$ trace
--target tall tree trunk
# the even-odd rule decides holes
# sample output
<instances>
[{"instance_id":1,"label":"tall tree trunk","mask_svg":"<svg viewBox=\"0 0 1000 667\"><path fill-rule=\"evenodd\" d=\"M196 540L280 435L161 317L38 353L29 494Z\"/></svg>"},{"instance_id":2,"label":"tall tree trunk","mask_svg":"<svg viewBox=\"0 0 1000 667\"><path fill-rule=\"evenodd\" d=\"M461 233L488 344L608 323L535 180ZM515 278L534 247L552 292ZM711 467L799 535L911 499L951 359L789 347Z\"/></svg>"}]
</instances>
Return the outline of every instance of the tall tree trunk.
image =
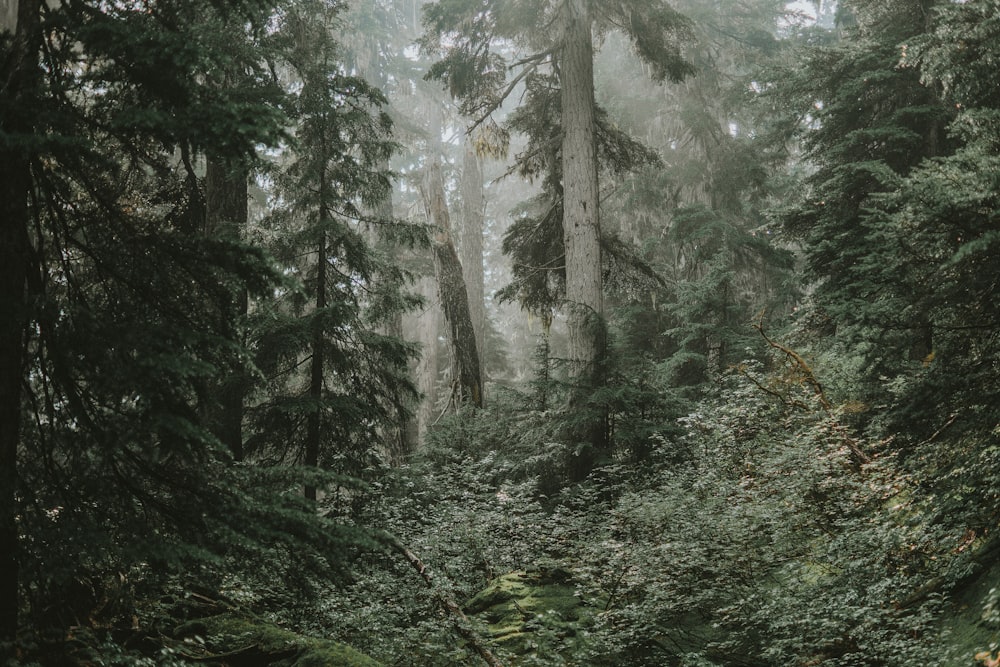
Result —
<instances>
[{"instance_id":1,"label":"tall tree trunk","mask_svg":"<svg viewBox=\"0 0 1000 667\"><path fill-rule=\"evenodd\" d=\"M0 383L0 619L0 642L14 642L18 621L18 581L19 573L17 516L18 512L17 489L17 457L20 434L21 399L24 365L24 338L27 316L25 286L29 245L27 233L28 211L27 201L30 179L28 160L13 150L0 151L0 313Z\"/></svg>"},{"instance_id":2,"label":"tall tree trunk","mask_svg":"<svg viewBox=\"0 0 1000 667\"><path fill-rule=\"evenodd\" d=\"M322 316L320 314L327 306L326 283L327 254L326 241L326 232L322 231L320 237L317 252L316 297L312 337L309 394L312 403L308 415L304 462L305 466L314 467L319 466L319 457L322 433L322 415L321 404L323 396L325 335ZM305 489L305 497L316 501L317 493L316 487L307 485ZM321 206L325 202L321 199Z\"/></svg>"},{"instance_id":3,"label":"tall tree trunk","mask_svg":"<svg viewBox=\"0 0 1000 667\"><path fill-rule=\"evenodd\" d=\"M605 344L599 212L599 195L595 137L593 58L591 22L587 0L564 0L564 34L559 64L560 68L563 137L562 142L564 209L563 219L566 275L567 322L569 335L569 356L571 377L577 387L571 406L582 410L584 396L602 383L601 368ZM604 416L594 414L575 437L598 448L606 446ZM586 473L592 463L581 461L581 475Z\"/></svg>"},{"instance_id":4,"label":"tall tree trunk","mask_svg":"<svg viewBox=\"0 0 1000 667\"><path fill-rule=\"evenodd\" d=\"M438 358L438 340L441 316L440 309L435 305L436 289L436 281L432 276L421 277L416 286L417 291L427 305L424 311L415 316L416 339L421 348L421 356L414 369L421 398L420 406L417 412L416 441L421 441L435 418L437 379L439 367Z\"/></svg>"},{"instance_id":5,"label":"tall tree trunk","mask_svg":"<svg viewBox=\"0 0 1000 667\"><path fill-rule=\"evenodd\" d=\"M0 118L0 131L9 136L0 152L0 455L0 642L4 647L0 653L0 662L12 657L18 624L19 600L19 562L17 468L25 357L24 339L28 320L26 284L30 246L28 231L30 219L29 194L31 187L30 156L28 149L17 145L18 136L27 138L32 132L32 116L29 111L34 79L37 75L36 44L40 4L37 0L4 0L0 31L12 37L0 63L0 96L7 100Z\"/></svg>"},{"instance_id":6,"label":"tall tree trunk","mask_svg":"<svg viewBox=\"0 0 1000 667\"><path fill-rule=\"evenodd\" d=\"M409 454L415 449L417 440L417 427L411 414L411 400L398 387L394 387L392 399L395 407L396 418L386 434L386 452L391 465L401 465ZM403 313L398 310L382 328L384 333L400 340L404 340ZM380 201L375 212L379 220L392 220L394 214L391 188ZM373 229L369 237L372 248L381 248L395 259L399 258L399 247L381 239ZM388 170L388 162L384 166Z\"/></svg>"},{"instance_id":7,"label":"tall tree trunk","mask_svg":"<svg viewBox=\"0 0 1000 667\"><path fill-rule=\"evenodd\" d=\"M433 221L436 227L433 245L434 262L442 308L448 324L455 365L454 381L457 397L462 404L468 402L477 407L483 407L482 384L475 334L470 314L468 296L460 262L451 238L449 217L440 165L435 161L428 169L421 188L428 219Z\"/></svg>"},{"instance_id":8,"label":"tall tree trunk","mask_svg":"<svg viewBox=\"0 0 1000 667\"><path fill-rule=\"evenodd\" d=\"M205 185L206 199L206 236L238 241L248 221L248 174L246 166L230 161L211 158L207 160ZM235 461L240 461L244 459L243 426L244 401L248 380L238 360L234 360L231 374L212 388L210 399L212 403L211 422L213 432L229 449ZM240 288L235 294L229 295L225 303L221 304L220 329L227 338L235 339L241 336L239 320L246 316L248 309L248 295L245 288Z\"/></svg>"},{"instance_id":9,"label":"tall tree trunk","mask_svg":"<svg viewBox=\"0 0 1000 667\"><path fill-rule=\"evenodd\" d=\"M485 356L486 352L485 341L486 317L483 260L483 231L484 211L483 178L479 158L471 141L467 140L465 145L461 186L462 190L462 229L460 239L461 263L468 296L470 316L474 332L480 369L485 381L486 377Z\"/></svg>"},{"instance_id":10,"label":"tall tree trunk","mask_svg":"<svg viewBox=\"0 0 1000 667\"><path fill-rule=\"evenodd\" d=\"M20 4L19 0L0 0L0 33L7 32L12 35L16 33L18 22L18 13Z\"/></svg>"}]
</instances>

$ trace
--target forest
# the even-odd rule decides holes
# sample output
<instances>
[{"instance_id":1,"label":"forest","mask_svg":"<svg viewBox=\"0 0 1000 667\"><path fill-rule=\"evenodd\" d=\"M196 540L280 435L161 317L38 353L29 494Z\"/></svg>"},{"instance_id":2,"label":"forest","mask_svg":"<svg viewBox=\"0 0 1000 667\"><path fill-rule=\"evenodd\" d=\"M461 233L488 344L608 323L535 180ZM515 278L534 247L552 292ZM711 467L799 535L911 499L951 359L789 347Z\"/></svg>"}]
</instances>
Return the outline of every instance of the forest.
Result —
<instances>
[{"instance_id":1,"label":"forest","mask_svg":"<svg viewBox=\"0 0 1000 667\"><path fill-rule=\"evenodd\" d=\"M558 667L1000 667L1000 0L0 0L0 665L50 667Z\"/></svg>"}]
</instances>

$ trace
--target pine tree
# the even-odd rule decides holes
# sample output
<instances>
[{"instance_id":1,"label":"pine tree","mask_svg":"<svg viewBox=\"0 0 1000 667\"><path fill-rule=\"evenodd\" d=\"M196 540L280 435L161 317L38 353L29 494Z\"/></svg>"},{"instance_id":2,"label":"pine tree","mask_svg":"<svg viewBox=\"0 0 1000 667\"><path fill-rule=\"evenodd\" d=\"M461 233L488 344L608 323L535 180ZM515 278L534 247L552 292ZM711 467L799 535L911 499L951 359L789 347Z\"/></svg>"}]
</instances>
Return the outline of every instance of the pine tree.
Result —
<instances>
[{"instance_id":1,"label":"pine tree","mask_svg":"<svg viewBox=\"0 0 1000 667\"><path fill-rule=\"evenodd\" d=\"M476 119L476 125L485 123L522 81L534 96L524 106L546 107L550 141L533 145L521 159L522 170L544 171L552 187L553 205L561 209L564 291L560 302L566 307L570 337L570 373L579 390L573 393L572 408L584 414L587 394L601 384L601 356L605 347L598 178L598 123L594 100L593 63L593 29L613 25L628 31L640 56L650 63L655 77L679 79L690 71L678 52L678 38L687 24L663 2L594 3L583 0L512 2L497 0L482 4L452 0L432 3L425 8L425 46L437 50L445 43L442 60L433 67L428 76L445 82L451 93L462 100L462 110ZM591 448L603 449L607 443L603 416L596 414L581 418L570 438ZM525 47L512 59L516 72L511 80L507 79L507 62L497 47L507 42ZM552 90L540 82L557 83L558 101L552 100ZM591 466L581 459L581 475ZM552 159L543 170L537 164Z\"/></svg>"},{"instance_id":2,"label":"pine tree","mask_svg":"<svg viewBox=\"0 0 1000 667\"><path fill-rule=\"evenodd\" d=\"M4 33L3 92L0 110L3 191L0 359L4 417L1 429L4 557L1 642L13 639L18 623L59 626L96 612L105 583L121 572L154 583L170 572L211 580L221 567L253 577L265 562L276 568L340 570L353 534L287 491L294 483L318 485L330 478L287 467L232 463L239 455L201 408L217 399L208 395L252 357L234 323L233 306L244 291L263 315L277 292L287 294L292 286L263 250L232 234L206 233L206 216L242 218L206 200L201 155L232 168L224 177L254 163L258 146L278 147L287 140L288 116L265 57L275 62L274 3L233 2L59 3L22 2L15 39ZM331 109L346 126L323 156L337 168L327 185L356 193L363 183L381 192L386 179L361 167L386 158L386 124L372 114L373 98L361 80L336 76L333 85L345 105ZM384 385L400 383L395 370L410 350L398 340L372 334L371 327L339 330L361 340L361 366ZM345 258L367 276L375 259L341 221L325 226L330 257ZM402 298L393 286L363 296L373 318L400 305ZM358 430L373 430L371 414L362 409L348 415ZM365 378L345 374L338 379L367 399ZM328 323L351 304L332 304L312 320ZM357 272L336 284L357 300ZM240 81L218 85L235 61L241 63ZM233 57L247 44L261 46L260 59ZM330 102L330 87L316 97ZM339 73L331 60L325 72Z\"/></svg>"},{"instance_id":3,"label":"pine tree","mask_svg":"<svg viewBox=\"0 0 1000 667\"><path fill-rule=\"evenodd\" d=\"M463 153L461 183L461 214L460 251L463 275L467 290L471 321L474 331L481 372L484 382L487 378L486 365L486 319L484 285L483 228L484 209L483 178L480 158L472 141L466 141Z\"/></svg>"},{"instance_id":4,"label":"pine tree","mask_svg":"<svg viewBox=\"0 0 1000 667\"><path fill-rule=\"evenodd\" d=\"M760 348L748 323L765 308L771 318L787 312L796 294L791 275L792 255L784 248L776 226L768 224L767 210L785 197L785 143L776 149L763 131L769 121L754 114L761 69L792 61L791 39L783 39L784 3L767 0L751 3L679 2L676 7L691 19L694 37L684 51L695 72L681 84L660 86L646 82L638 72L636 57L612 37L597 63L599 97L627 130L644 139L662 158L661 162L620 179L607 199L605 228L641 249L641 259L663 279L659 284L633 264L621 263L611 275L611 303L619 314L614 324L622 328L623 341L637 341L639 365L660 364L660 376L687 395L747 356L747 348Z\"/></svg>"},{"instance_id":5,"label":"pine tree","mask_svg":"<svg viewBox=\"0 0 1000 667\"><path fill-rule=\"evenodd\" d=\"M914 298L899 278L886 270L902 260L901 248L883 219L870 213L882 198L893 191L925 160L953 152L956 142L944 131L954 115L954 107L941 102L935 90L923 84L916 69L899 67L903 45L926 32L932 3L912 1L888 3L853 2L848 4L854 25L839 43L811 50L801 74L788 82L805 120L801 137L808 157L816 167L800 200L786 210L785 227L803 241L808 276L818 284L813 297L843 341L867 348L866 400L882 402L879 377L895 377L908 365L922 361L934 348L932 322L906 304Z\"/></svg>"},{"instance_id":6,"label":"pine tree","mask_svg":"<svg viewBox=\"0 0 1000 667\"><path fill-rule=\"evenodd\" d=\"M906 388L896 398L892 425L927 438L947 423L952 425L950 437L967 432L980 439L1000 422L1000 385L991 369L1000 357L996 336L1000 328L1000 284L996 281L1000 233L996 151L1000 143L1000 89L986 64L997 57L1000 20L993 2L971 2L938 6L927 30L899 46L900 62L910 76L919 75L921 83L939 96L943 107L958 111L936 142L938 149L893 183L892 191L874 199L864 218L869 227L882 229L880 239L894 252L867 260L873 283L882 287L877 301L888 306L881 327L894 333L883 342L917 338L921 344L917 355L910 346L910 363L900 365Z\"/></svg>"},{"instance_id":7,"label":"pine tree","mask_svg":"<svg viewBox=\"0 0 1000 667\"><path fill-rule=\"evenodd\" d=\"M287 7L276 37L284 50L291 83L297 91L291 103L296 122L293 141L282 158L285 163L277 180L277 209L266 222L274 238L273 249L295 283L280 294L276 303L263 305L257 316L257 364L273 380L262 392L254 409L255 433L251 436L257 457L358 475L376 459L381 433L397 421L404 400L414 392L405 368L414 350L386 331L388 323L410 303L398 293L405 274L373 246L369 227L389 237L416 236L399 223L372 216L389 192L390 175L385 168L393 148L383 95L360 78L342 73L338 46L331 39L340 25L343 3L323 0L298 0ZM306 496L317 499L317 486L306 484Z\"/></svg>"}]
</instances>

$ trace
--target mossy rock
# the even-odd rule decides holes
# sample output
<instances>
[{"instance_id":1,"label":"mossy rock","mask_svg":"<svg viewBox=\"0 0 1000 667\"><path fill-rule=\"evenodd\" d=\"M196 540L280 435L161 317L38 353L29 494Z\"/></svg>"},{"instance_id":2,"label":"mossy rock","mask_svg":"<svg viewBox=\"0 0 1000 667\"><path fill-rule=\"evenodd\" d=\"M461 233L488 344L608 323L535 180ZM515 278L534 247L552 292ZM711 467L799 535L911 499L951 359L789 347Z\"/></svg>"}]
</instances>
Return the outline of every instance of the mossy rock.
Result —
<instances>
[{"instance_id":1,"label":"mossy rock","mask_svg":"<svg viewBox=\"0 0 1000 667\"><path fill-rule=\"evenodd\" d=\"M513 655L538 655L538 651L559 653L578 649L594 616L599 609L598 605L581 597L568 570L561 568L548 568L541 570L511 572L494 579L489 586L467 602L464 608L467 614L486 623L493 640Z\"/></svg>"},{"instance_id":2,"label":"mossy rock","mask_svg":"<svg viewBox=\"0 0 1000 667\"><path fill-rule=\"evenodd\" d=\"M271 667L381 667L379 663L349 646L338 642L304 636L250 615L234 613L225 613L220 615L192 620L175 628L175 636L181 637L197 635L203 639L207 654L198 658L214 664L237 667L250 664Z\"/></svg>"}]
</instances>

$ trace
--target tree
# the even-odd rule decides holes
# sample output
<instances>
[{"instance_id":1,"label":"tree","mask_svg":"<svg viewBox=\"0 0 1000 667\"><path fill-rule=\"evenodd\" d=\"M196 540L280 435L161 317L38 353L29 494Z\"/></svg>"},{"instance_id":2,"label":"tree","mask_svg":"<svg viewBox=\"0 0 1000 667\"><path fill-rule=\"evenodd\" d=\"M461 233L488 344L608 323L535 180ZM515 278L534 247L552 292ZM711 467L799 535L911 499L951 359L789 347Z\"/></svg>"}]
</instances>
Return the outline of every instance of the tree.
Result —
<instances>
[{"instance_id":1,"label":"tree","mask_svg":"<svg viewBox=\"0 0 1000 667\"><path fill-rule=\"evenodd\" d=\"M206 163L205 189L206 195L206 235L238 240L248 221L248 183L249 174L247 168L237 162L208 159ZM217 386L212 388L212 396L206 396L207 408L217 437L229 448L235 461L240 461L244 458L243 435L243 405L247 382L246 373L237 360L232 366L226 378ZM245 289L239 289L222 305L222 310L219 314L220 325L230 336L237 336L241 325L248 312L248 295Z\"/></svg>"},{"instance_id":2,"label":"tree","mask_svg":"<svg viewBox=\"0 0 1000 667\"><path fill-rule=\"evenodd\" d=\"M253 406L256 456L359 476L375 459L381 434L395 424L414 390L405 370L414 349L392 334L389 324L413 302L399 293L405 275L386 254L395 244L375 244L377 237L414 242L418 231L376 214L390 191L390 174L385 167L395 145L390 140L391 123L383 108L385 97L362 79L341 72L338 45L331 40L345 5L325 0L296 0L283 12L275 36L289 70L288 86L296 92L288 102L295 119L293 143L285 150L276 183L277 206L265 223L272 231L272 249L296 284L281 292L275 303L265 304L257 318L257 363L272 378ZM305 496L317 500L317 485L306 483Z\"/></svg>"},{"instance_id":3,"label":"tree","mask_svg":"<svg viewBox=\"0 0 1000 667\"><path fill-rule=\"evenodd\" d=\"M600 203L595 133L592 18L587 0L567 0L561 9L564 13L562 42L559 63L561 102L563 198L563 242L565 258L567 321L569 332L570 377L590 388L601 385L601 357L605 351L601 248ZM585 441L603 447L605 438L603 424L595 421Z\"/></svg>"},{"instance_id":4,"label":"tree","mask_svg":"<svg viewBox=\"0 0 1000 667\"><path fill-rule=\"evenodd\" d=\"M997 281L998 229L997 147L1000 143L1000 88L983 66L997 56L1000 19L992 3L972 2L960 4L940 3L927 30L899 46L900 65L940 99L941 108L957 111L946 129L939 130L936 121L928 130L945 136L933 139L937 149L901 177L891 181L891 191L874 198L864 217L868 226L882 230L884 242L895 251L868 262L872 282L882 287L878 300L891 306L893 311L882 323L905 341L915 334L922 344L917 355L910 345L910 363L901 365L898 377L905 378L905 389L898 394L891 421L894 427L926 437L950 423L952 439L963 433L988 441L986 434L999 423L1000 387L991 368L1000 356L996 335L1000 329L1000 285Z\"/></svg>"},{"instance_id":5,"label":"tree","mask_svg":"<svg viewBox=\"0 0 1000 667\"><path fill-rule=\"evenodd\" d=\"M926 32L933 2L903 1L891 3L853 2L845 6L854 13L842 19L855 22L839 43L811 49L800 74L774 89L788 91L801 119L801 137L806 154L815 166L798 201L782 212L786 229L803 242L808 277L817 283L813 299L840 340L866 349L863 399L878 404L886 400L881 378L898 377L906 368L921 363L934 348L932 322L909 306L915 296L892 270L903 259L891 225L870 212L924 161L953 152L956 142L944 132L956 107L943 103L934 89L923 84L916 69L899 67L902 46Z\"/></svg>"},{"instance_id":6,"label":"tree","mask_svg":"<svg viewBox=\"0 0 1000 667\"><path fill-rule=\"evenodd\" d=\"M679 85L655 86L643 79L636 57L612 35L596 64L599 98L627 130L640 137L662 157L662 162L625 177L606 199L603 227L641 248L641 257L664 280L660 285L635 270L612 282L611 306L618 315L613 321L627 340L640 341L640 364L660 364L660 373L687 395L746 357L747 348L759 348L747 323L764 309L776 318L789 309L797 293L791 276L792 254L783 248L778 227L769 224L767 210L787 197L787 144L773 145L764 131L772 118L754 114L761 70L792 61L792 22L781 1L703 3L679 1L675 6L691 20L694 37L684 52L695 72Z\"/></svg>"},{"instance_id":7,"label":"tree","mask_svg":"<svg viewBox=\"0 0 1000 667\"><path fill-rule=\"evenodd\" d=\"M440 164L435 160L428 167L421 188L427 217L435 226L433 245L434 263L442 309L448 324L455 368L453 383L454 402L459 405L469 403L476 407L483 408L483 387L477 336L470 312L469 297L461 265L451 235L451 227Z\"/></svg>"},{"instance_id":8,"label":"tree","mask_svg":"<svg viewBox=\"0 0 1000 667\"><path fill-rule=\"evenodd\" d=\"M559 130L550 129L545 143L532 145L519 159L523 173L544 171L552 189L553 203L561 212L565 292L562 296L570 332L570 374L579 391L574 392L573 407L582 409L587 393L599 385L604 339L600 215L599 208L597 119L594 102L593 61L593 26L602 31L614 25L628 32L639 55L651 65L655 78L679 80L690 71L679 53L679 42L687 23L663 2L592 3L585 0L515 2L492 0L484 4L446 0L429 4L425 9L425 47L442 50L443 58L429 71L429 77L444 81L452 94L462 100L462 110L475 118L474 127L486 122L520 84L525 83L530 97L524 105L558 109L542 117L558 122ZM570 438L600 449L607 445L602 415L591 415ZM552 89L539 84L544 81L560 90L558 105L548 106ZM516 74L507 81L508 59Z\"/></svg>"},{"instance_id":9,"label":"tree","mask_svg":"<svg viewBox=\"0 0 1000 667\"><path fill-rule=\"evenodd\" d=\"M31 174L32 149L30 140L35 126L32 113L38 75L34 62L40 39L39 27L40 3L32 0L4 2L3 22L0 26L0 44L3 48L3 59L0 65L0 95L4 101L0 106L0 131L4 138L0 146L0 310L5 314L0 325L0 551L3 555L0 564L0 641L3 656L12 655L18 625L20 552L18 522L18 455L25 360L25 333L30 316L26 284L28 272Z\"/></svg>"},{"instance_id":10,"label":"tree","mask_svg":"<svg viewBox=\"0 0 1000 667\"><path fill-rule=\"evenodd\" d=\"M460 237L461 263L467 291L471 322L474 330L481 372L484 381L487 377L486 364L486 344L485 333L487 325L485 307L483 256L483 224L485 205L483 191L483 176L479 157L472 142L467 140L464 145L461 180L462 222Z\"/></svg>"},{"instance_id":11,"label":"tree","mask_svg":"<svg viewBox=\"0 0 1000 667\"><path fill-rule=\"evenodd\" d=\"M240 451L221 442L221 432L205 413L206 388L219 388L234 368L244 368L252 355L234 321L233 307L245 291L263 316L276 294L295 290L264 250L232 234L206 233L206 215L242 222L241 194L207 202L199 161L205 154L224 168L222 188L209 187L208 197L239 190L260 146L278 147L288 141L288 105L275 94L274 71L261 59L233 59L235 47L273 42L274 3L234 0L230 2L58 3L20 2L16 35L4 33L0 114L3 190L0 356L3 422L0 426L3 562L0 610L3 643L15 638L19 610L37 626L60 627L99 611L102 594L120 572L154 586L174 572L215 583L222 568L250 577L269 567L335 572L346 562L347 532L288 490L295 484L325 485L331 476L282 465L265 466L262 456L235 466ZM387 124L372 112L372 99L362 81L347 77L333 81L346 105L330 112L350 121L323 157L340 167L326 184L356 192L360 182L382 192L388 179L360 168L385 158ZM402 386L395 372L411 349L397 340L345 325L341 328L364 342L352 363L382 380L382 385ZM406 300L393 286L358 294L364 287L350 275L338 285L366 304L371 320ZM329 259L347 257L368 272L374 259L331 222L327 227ZM358 430L375 429L363 407L351 418ZM331 319L348 306L330 300L317 319ZM241 80L218 85L235 61L240 63ZM347 388L366 400L374 396L361 381ZM394 366L376 352L387 350L399 362Z\"/></svg>"}]
</instances>

